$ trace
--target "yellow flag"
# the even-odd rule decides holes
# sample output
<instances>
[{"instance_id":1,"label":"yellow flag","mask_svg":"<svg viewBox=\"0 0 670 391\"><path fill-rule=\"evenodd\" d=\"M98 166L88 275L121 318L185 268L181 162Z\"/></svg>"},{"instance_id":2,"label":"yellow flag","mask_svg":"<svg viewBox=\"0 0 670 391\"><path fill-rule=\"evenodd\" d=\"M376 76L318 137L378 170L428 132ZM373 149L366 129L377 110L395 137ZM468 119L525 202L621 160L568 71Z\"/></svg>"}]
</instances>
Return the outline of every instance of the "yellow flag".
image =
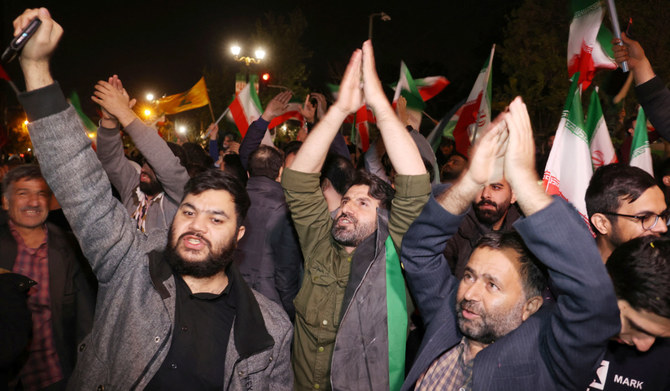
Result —
<instances>
[{"instance_id":1,"label":"yellow flag","mask_svg":"<svg viewBox=\"0 0 670 391\"><path fill-rule=\"evenodd\" d=\"M158 102L158 107L166 114L173 114L192 109L201 107L210 104L204 77L202 77L192 88L185 92L178 94L172 95L162 98Z\"/></svg>"}]
</instances>

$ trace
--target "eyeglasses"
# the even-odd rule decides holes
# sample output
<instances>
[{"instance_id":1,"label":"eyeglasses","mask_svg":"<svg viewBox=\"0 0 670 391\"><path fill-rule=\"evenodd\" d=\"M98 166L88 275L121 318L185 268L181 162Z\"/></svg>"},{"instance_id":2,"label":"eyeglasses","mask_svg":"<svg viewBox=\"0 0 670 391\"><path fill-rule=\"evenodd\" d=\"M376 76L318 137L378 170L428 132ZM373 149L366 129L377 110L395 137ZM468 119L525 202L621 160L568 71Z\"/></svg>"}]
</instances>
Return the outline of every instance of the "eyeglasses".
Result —
<instances>
[{"instance_id":1,"label":"eyeglasses","mask_svg":"<svg viewBox=\"0 0 670 391\"><path fill-rule=\"evenodd\" d=\"M603 212L603 214L629 218L635 219L640 221L641 225L644 230L650 230L654 228L660 219L661 219L667 224L670 217L670 209L658 214L650 213L639 215L633 215L621 214L610 212Z\"/></svg>"}]
</instances>

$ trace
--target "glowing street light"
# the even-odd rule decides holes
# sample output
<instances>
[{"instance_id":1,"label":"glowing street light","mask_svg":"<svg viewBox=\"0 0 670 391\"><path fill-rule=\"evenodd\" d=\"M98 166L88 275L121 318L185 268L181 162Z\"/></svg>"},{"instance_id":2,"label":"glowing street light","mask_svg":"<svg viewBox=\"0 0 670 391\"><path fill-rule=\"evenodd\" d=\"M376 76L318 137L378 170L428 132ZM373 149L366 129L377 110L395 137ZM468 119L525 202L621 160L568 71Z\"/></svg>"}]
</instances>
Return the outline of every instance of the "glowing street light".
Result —
<instances>
[{"instance_id":1,"label":"glowing street light","mask_svg":"<svg viewBox=\"0 0 670 391\"><path fill-rule=\"evenodd\" d=\"M242 49L239 45L231 45L230 50L233 55L235 60L240 62L244 62L246 66L248 66L253 63L254 64L258 64L265 58L266 54L265 50L261 48L257 48L254 53L254 57L246 56L240 56Z\"/></svg>"},{"instance_id":2,"label":"glowing street light","mask_svg":"<svg viewBox=\"0 0 670 391\"><path fill-rule=\"evenodd\" d=\"M144 113L145 117L150 117L152 113L152 111L151 110L147 108L147 109L144 110Z\"/></svg>"},{"instance_id":3,"label":"glowing street light","mask_svg":"<svg viewBox=\"0 0 670 391\"><path fill-rule=\"evenodd\" d=\"M154 94L152 93L147 93L146 96L146 100L151 102L152 101L154 100Z\"/></svg>"},{"instance_id":4,"label":"glowing street light","mask_svg":"<svg viewBox=\"0 0 670 391\"><path fill-rule=\"evenodd\" d=\"M178 133L183 134L185 134L187 130L186 126L182 125L180 126L179 126L177 130L178 130Z\"/></svg>"}]
</instances>

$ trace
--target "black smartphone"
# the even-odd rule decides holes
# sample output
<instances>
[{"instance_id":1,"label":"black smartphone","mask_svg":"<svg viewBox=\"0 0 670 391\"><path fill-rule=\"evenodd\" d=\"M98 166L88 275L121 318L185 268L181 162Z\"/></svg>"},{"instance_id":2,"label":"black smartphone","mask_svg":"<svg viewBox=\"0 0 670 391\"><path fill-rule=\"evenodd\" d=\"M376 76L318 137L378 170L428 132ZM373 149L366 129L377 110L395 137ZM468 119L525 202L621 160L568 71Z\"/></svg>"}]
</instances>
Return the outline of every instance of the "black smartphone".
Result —
<instances>
[{"instance_id":1,"label":"black smartphone","mask_svg":"<svg viewBox=\"0 0 670 391\"><path fill-rule=\"evenodd\" d=\"M13 39L9 45L2 54L1 61L5 63L11 62L18 54L25 45L30 38L37 30L41 24L41 20L38 18L34 18L22 32Z\"/></svg>"}]
</instances>

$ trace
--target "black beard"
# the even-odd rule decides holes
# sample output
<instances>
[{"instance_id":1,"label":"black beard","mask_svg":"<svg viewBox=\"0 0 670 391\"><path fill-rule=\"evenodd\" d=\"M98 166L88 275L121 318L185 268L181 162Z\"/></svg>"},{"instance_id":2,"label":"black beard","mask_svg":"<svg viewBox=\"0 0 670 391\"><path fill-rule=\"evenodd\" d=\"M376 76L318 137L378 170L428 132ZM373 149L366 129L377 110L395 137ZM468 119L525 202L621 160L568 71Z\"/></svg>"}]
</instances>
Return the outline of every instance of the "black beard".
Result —
<instances>
[{"instance_id":1,"label":"black beard","mask_svg":"<svg viewBox=\"0 0 670 391\"><path fill-rule=\"evenodd\" d=\"M183 234L172 243L173 232L171 227L169 233L169 238L170 242L166 248L164 254L165 259L172 269L181 276L191 276L197 278L204 278L213 276L227 268L233 260L236 246L235 235L225 246L220 253L213 253L211 243L203 238L199 238L206 243L210 250L208 257L202 261L194 262L190 262L183 259L176 250L177 244L185 235L195 235L191 232L187 232Z\"/></svg>"},{"instance_id":2,"label":"black beard","mask_svg":"<svg viewBox=\"0 0 670 391\"><path fill-rule=\"evenodd\" d=\"M334 222L331 229L331 234L336 242L343 246L352 247L356 247L373 232L364 232L369 227L358 225L358 220L347 214L343 213ZM346 228L341 228L336 225L340 219L345 217L348 217L352 222L354 227L352 231L346 231Z\"/></svg>"},{"instance_id":3,"label":"black beard","mask_svg":"<svg viewBox=\"0 0 670 391\"><path fill-rule=\"evenodd\" d=\"M163 187L162 186L158 181L153 181L153 180L147 183L147 182L140 181L139 187L142 192L146 195L150 196L154 196L158 194L163 191Z\"/></svg>"},{"instance_id":4,"label":"black beard","mask_svg":"<svg viewBox=\"0 0 670 391\"><path fill-rule=\"evenodd\" d=\"M494 202L487 200L483 200L478 203L474 205L475 214L478 220L483 224L491 226L503 218L508 208L504 209ZM495 210L483 210L479 208L486 204L491 205L495 207Z\"/></svg>"}]
</instances>

